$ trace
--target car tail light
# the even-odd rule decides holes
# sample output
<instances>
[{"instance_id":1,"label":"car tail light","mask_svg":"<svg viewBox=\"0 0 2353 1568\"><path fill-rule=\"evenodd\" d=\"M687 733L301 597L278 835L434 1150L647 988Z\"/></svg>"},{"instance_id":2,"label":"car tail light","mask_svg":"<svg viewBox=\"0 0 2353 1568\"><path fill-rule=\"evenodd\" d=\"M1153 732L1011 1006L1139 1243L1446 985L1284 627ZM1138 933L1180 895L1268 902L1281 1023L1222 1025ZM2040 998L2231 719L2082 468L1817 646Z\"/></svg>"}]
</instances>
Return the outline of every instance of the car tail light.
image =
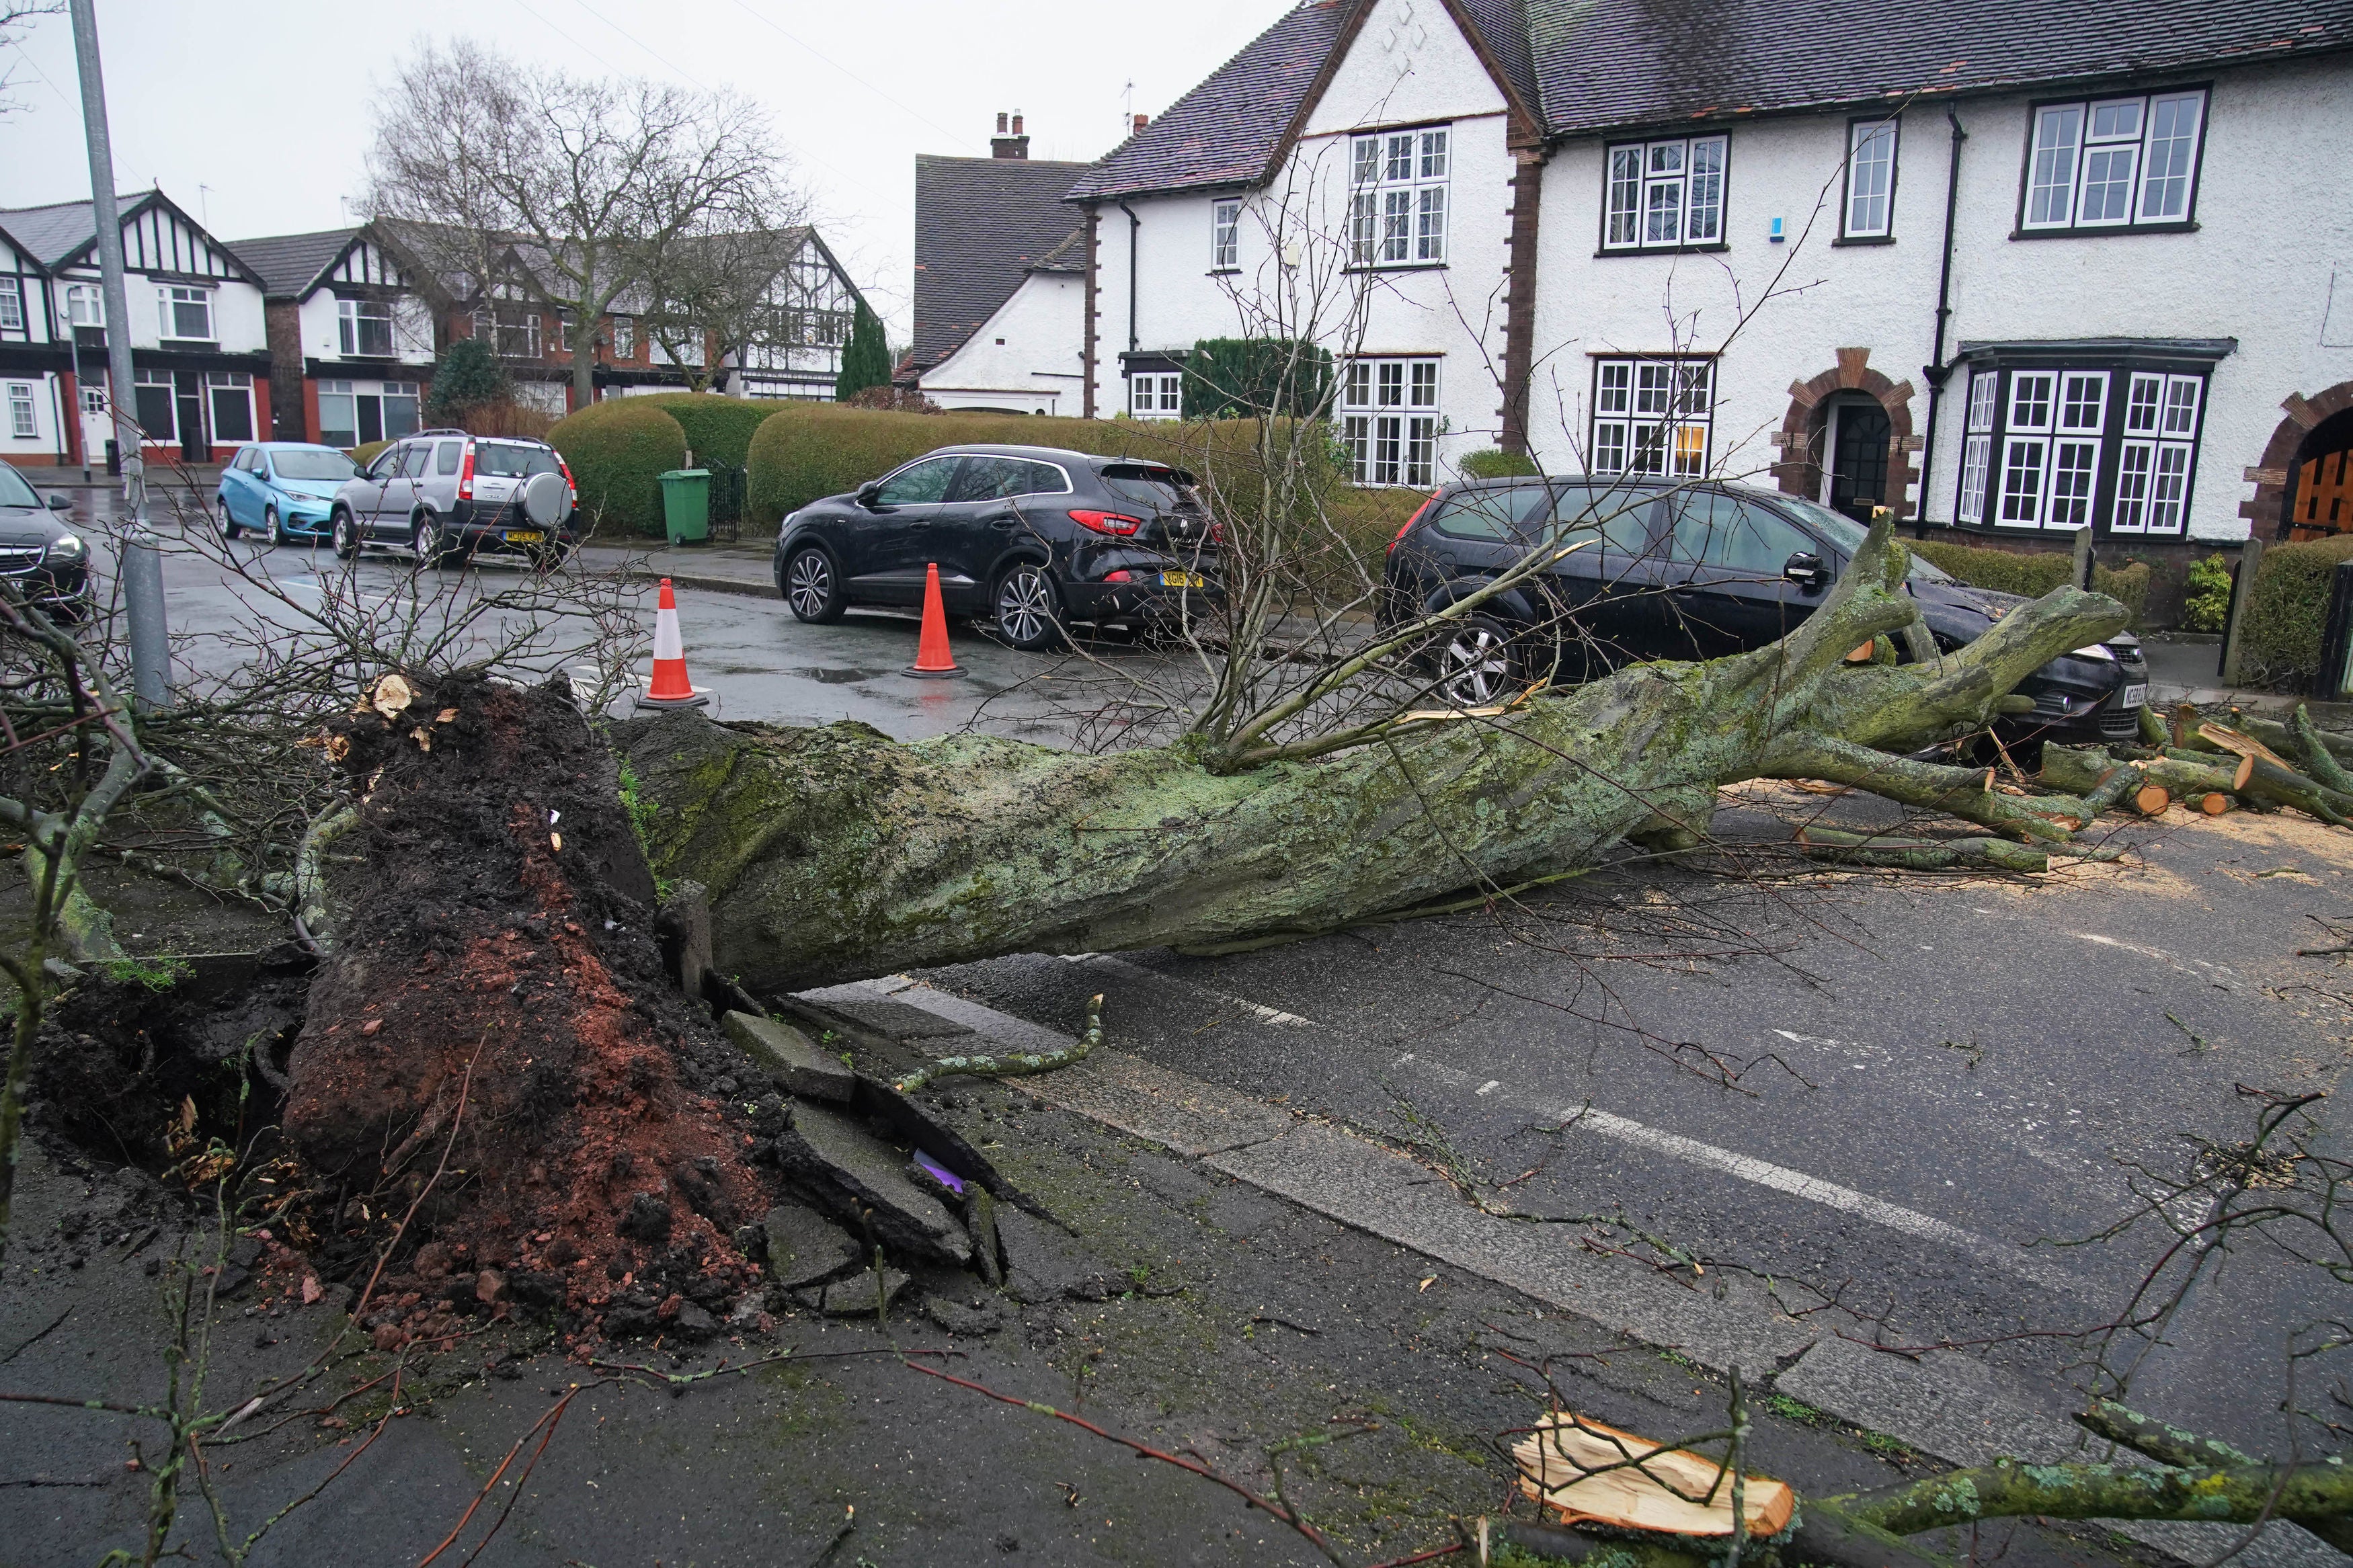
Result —
<instances>
[{"instance_id":1,"label":"car tail light","mask_svg":"<svg viewBox=\"0 0 2353 1568\"><path fill-rule=\"evenodd\" d=\"M1400 528L1385 552L1392 555L1396 548L1435 503L1440 500L1442 490L1434 490Z\"/></svg>"},{"instance_id":2,"label":"car tail light","mask_svg":"<svg viewBox=\"0 0 2353 1568\"><path fill-rule=\"evenodd\" d=\"M1087 510L1070 510L1067 514L1073 521L1092 531L1108 535L1127 536L1134 534L1142 525L1142 519L1106 511Z\"/></svg>"},{"instance_id":3,"label":"car tail light","mask_svg":"<svg viewBox=\"0 0 2353 1568\"><path fill-rule=\"evenodd\" d=\"M559 468L566 482L569 500L575 505L577 500L576 488L567 464L562 455L556 453Z\"/></svg>"},{"instance_id":4,"label":"car tail light","mask_svg":"<svg viewBox=\"0 0 2353 1568\"><path fill-rule=\"evenodd\" d=\"M475 444L470 440L465 444L457 492L458 499L468 500L474 499Z\"/></svg>"},{"instance_id":5,"label":"car tail light","mask_svg":"<svg viewBox=\"0 0 2353 1568\"><path fill-rule=\"evenodd\" d=\"M1134 581L1133 574L1124 568L1108 573L1102 581L1108 583L1128 583Z\"/></svg>"},{"instance_id":6,"label":"car tail light","mask_svg":"<svg viewBox=\"0 0 2353 1568\"><path fill-rule=\"evenodd\" d=\"M1212 519L1209 523L1208 534L1208 542L1213 545L1223 547L1225 541L1225 535L1221 521Z\"/></svg>"}]
</instances>

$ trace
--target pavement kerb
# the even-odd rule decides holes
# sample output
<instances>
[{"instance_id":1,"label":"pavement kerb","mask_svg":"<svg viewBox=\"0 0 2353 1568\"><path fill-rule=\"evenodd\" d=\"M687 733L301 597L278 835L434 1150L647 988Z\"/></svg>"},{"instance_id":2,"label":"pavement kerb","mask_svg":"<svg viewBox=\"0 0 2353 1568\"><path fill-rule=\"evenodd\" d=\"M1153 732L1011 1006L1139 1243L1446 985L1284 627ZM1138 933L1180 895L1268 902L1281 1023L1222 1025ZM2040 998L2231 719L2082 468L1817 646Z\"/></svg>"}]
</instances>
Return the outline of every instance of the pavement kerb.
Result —
<instances>
[{"instance_id":1,"label":"pavement kerb","mask_svg":"<svg viewBox=\"0 0 2353 1568\"><path fill-rule=\"evenodd\" d=\"M1933 1352L1915 1360L1887 1354L1790 1319L1754 1280L1719 1274L1707 1284L1625 1270L1578 1245L1570 1232L1472 1210L1425 1166L1382 1144L1122 1052L1100 1048L1079 1064L1018 1081L1019 1090L1049 1104L1152 1142L1329 1218L1495 1282L1720 1373L1731 1365L1839 1421L1894 1437L1948 1463L1974 1467L2004 1456L2039 1463L2111 1456L2058 1412L2034 1404L1981 1363L1955 1352ZM1008 1050L1055 1051L1072 1044L1069 1037L900 974L801 994L815 1006L855 994L890 998L963 1026ZM2244 1529L2220 1524L2117 1522L2119 1532L2188 1563L2209 1562L2236 1544ZM2253 1568L2343 1568L2339 1552L2292 1524L2269 1529L2237 1556Z\"/></svg>"}]
</instances>

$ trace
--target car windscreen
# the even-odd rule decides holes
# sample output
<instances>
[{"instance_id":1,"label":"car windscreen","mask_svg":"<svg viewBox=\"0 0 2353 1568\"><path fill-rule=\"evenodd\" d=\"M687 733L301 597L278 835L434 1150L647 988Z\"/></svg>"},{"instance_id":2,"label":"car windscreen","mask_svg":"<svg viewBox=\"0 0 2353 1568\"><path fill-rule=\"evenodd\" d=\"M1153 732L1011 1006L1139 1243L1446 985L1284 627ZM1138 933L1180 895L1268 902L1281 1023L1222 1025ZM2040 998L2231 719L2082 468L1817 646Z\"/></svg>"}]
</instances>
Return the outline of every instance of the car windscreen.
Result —
<instances>
[{"instance_id":1,"label":"car windscreen","mask_svg":"<svg viewBox=\"0 0 2353 1568\"><path fill-rule=\"evenodd\" d=\"M341 481L355 477L356 467L348 457L338 451L322 450L278 450L269 455L270 467L279 479L291 480Z\"/></svg>"},{"instance_id":2,"label":"car windscreen","mask_svg":"<svg viewBox=\"0 0 2353 1568\"><path fill-rule=\"evenodd\" d=\"M499 478L519 478L540 473L560 472L557 456L547 447L482 440L476 445L476 471L478 475Z\"/></svg>"},{"instance_id":3,"label":"car windscreen","mask_svg":"<svg viewBox=\"0 0 2353 1568\"><path fill-rule=\"evenodd\" d=\"M1799 513L1801 520L1824 535L1851 557L1865 542L1868 530L1853 519L1819 504L1798 498L1775 497L1774 504ZM1957 581L1950 574L1915 553L1912 557L1906 575L1912 581L1943 584Z\"/></svg>"},{"instance_id":4,"label":"car windscreen","mask_svg":"<svg viewBox=\"0 0 2353 1568\"><path fill-rule=\"evenodd\" d=\"M1113 497L1129 504L1163 510L1196 510L1202 505L1194 487L1194 476L1182 470L1146 465L1113 465L1099 471L1104 489Z\"/></svg>"},{"instance_id":5,"label":"car windscreen","mask_svg":"<svg viewBox=\"0 0 2353 1568\"><path fill-rule=\"evenodd\" d=\"M37 508L44 504L30 484L11 466L0 463L0 507L21 508Z\"/></svg>"}]
</instances>

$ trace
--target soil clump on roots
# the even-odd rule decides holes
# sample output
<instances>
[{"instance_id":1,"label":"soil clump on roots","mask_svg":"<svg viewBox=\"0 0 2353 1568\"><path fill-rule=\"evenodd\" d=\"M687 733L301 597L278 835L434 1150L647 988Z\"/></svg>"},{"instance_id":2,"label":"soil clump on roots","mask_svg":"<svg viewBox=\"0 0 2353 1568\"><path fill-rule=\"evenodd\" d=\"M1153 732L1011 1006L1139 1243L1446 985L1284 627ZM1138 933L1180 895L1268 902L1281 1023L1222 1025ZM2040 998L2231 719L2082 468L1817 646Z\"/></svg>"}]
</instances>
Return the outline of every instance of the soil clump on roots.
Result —
<instances>
[{"instance_id":1,"label":"soil clump on roots","mask_svg":"<svg viewBox=\"0 0 2353 1568\"><path fill-rule=\"evenodd\" d=\"M451 1332L459 1318L521 1306L565 1309L590 1330L700 1337L759 1277L732 1237L771 1203L745 1154L752 1142L740 1101L744 1059L669 981L653 933L655 884L618 799L616 763L579 714L562 679L528 690L473 677L388 679L326 736L326 754L355 782L360 826L336 846L364 864L334 880L344 897L290 1059L284 1131L317 1190L335 1194L326 1229L387 1239L414 1209L364 1316L381 1343Z\"/></svg>"}]
</instances>

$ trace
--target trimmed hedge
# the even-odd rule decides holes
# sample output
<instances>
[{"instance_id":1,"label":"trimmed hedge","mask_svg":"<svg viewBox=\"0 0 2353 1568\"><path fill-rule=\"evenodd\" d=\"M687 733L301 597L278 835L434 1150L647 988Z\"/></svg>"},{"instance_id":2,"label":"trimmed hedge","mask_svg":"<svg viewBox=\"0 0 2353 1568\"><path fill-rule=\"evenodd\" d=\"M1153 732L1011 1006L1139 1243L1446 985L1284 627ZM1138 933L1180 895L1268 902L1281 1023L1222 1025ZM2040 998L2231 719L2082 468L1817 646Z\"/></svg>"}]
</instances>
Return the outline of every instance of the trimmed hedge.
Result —
<instances>
[{"instance_id":1,"label":"trimmed hedge","mask_svg":"<svg viewBox=\"0 0 2353 1568\"><path fill-rule=\"evenodd\" d=\"M1197 422L1101 420L976 414L917 415L849 407L838 404L792 403L780 408L756 429L750 445L747 508L753 523L772 526L788 512L823 497L849 492L908 460L942 447L979 443L1019 444L1160 461L1191 471L1223 491L1229 507L1246 508L1256 488L1254 446L1258 426L1251 421ZM1336 468L1324 477L1336 485Z\"/></svg>"},{"instance_id":2,"label":"trimmed hedge","mask_svg":"<svg viewBox=\"0 0 2353 1568\"><path fill-rule=\"evenodd\" d=\"M674 393L638 396L628 400L662 408L681 426L695 466L746 467L752 439L759 426L786 405L775 399L745 399L710 394Z\"/></svg>"},{"instance_id":3,"label":"trimmed hedge","mask_svg":"<svg viewBox=\"0 0 2353 1568\"><path fill-rule=\"evenodd\" d=\"M2353 557L2353 536L2271 546L2264 551L2254 585L2244 605L2241 648L2255 679L2275 688L2292 688L2306 683L2320 666L2323 637L2336 565Z\"/></svg>"},{"instance_id":4,"label":"trimmed hedge","mask_svg":"<svg viewBox=\"0 0 2353 1568\"><path fill-rule=\"evenodd\" d=\"M605 400L571 415L555 424L547 439L567 459L583 509L598 528L658 537L665 533L658 475L682 467L688 443L681 423L650 396Z\"/></svg>"},{"instance_id":5,"label":"trimmed hedge","mask_svg":"<svg viewBox=\"0 0 2353 1568\"><path fill-rule=\"evenodd\" d=\"M2024 553L1933 541L1905 541L1907 548L1968 585L2036 598L2071 581L2073 560L2072 551ZM2128 607L2135 626L2142 624L2153 574L2147 562L2134 562L2120 570L2094 564L2093 589L2117 600Z\"/></svg>"},{"instance_id":6,"label":"trimmed hedge","mask_svg":"<svg viewBox=\"0 0 2353 1568\"><path fill-rule=\"evenodd\" d=\"M379 454L394 444L392 440L383 440L365 444L346 450L355 464L364 469Z\"/></svg>"},{"instance_id":7,"label":"trimmed hedge","mask_svg":"<svg viewBox=\"0 0 2353 1568\"><path fill-rule=\"evenodd\" d=\"M1523 454L1508 452L1499 448L1485 448L1465 454L1456 466L1465 479L1479 479L1539 476L1541 471L1532 458Z\"/></svg>"}]
</instances>

